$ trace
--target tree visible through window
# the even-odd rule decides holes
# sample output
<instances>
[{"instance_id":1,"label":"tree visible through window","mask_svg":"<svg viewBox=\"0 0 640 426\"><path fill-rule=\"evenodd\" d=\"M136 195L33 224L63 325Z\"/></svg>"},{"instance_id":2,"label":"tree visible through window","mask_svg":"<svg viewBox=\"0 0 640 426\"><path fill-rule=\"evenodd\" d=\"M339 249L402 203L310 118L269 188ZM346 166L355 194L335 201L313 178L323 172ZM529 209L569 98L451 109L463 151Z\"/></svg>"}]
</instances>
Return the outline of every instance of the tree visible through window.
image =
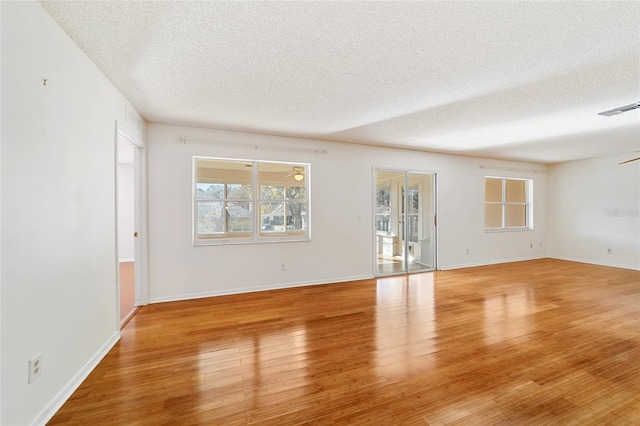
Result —
<instances>
[{"instance_id":1,"label":"tree visible through window","mask_svg":"<svg viewBox=\"0 0 640 426\"><path fill-rule=\"evenodd\" d=\"M495 177L485 177L485 229L492 230L527 229L532 229L530 194L532 182L530 180L501 178Z\"/></svg>"},{"instance_id":2,"label":"tree visible through window","mask_svg":"<svg viewBox=\"0 0 640 426\"><path fill-rule=\"evenodd\" d=\"M238 240L259 241L259 240L308 239L308 182L309 165L271 162L246 161L195 157L194 162L195 189L194 206L194 239L196 244L230 242Z\"/></svg>"},{"instance_id":3,"label":"tree visible through window","mask_svg":"<svg viewBox=\"0 0 640 426\"><path fill-rule=\"evenodd\" d=\"M376 193L377 200L376 205L377 206L376 213L376 231L390 233L391 229L390 224L391 202L391 191L389 182L378 183L378 187Z\"/></svg>"}]
</instances>

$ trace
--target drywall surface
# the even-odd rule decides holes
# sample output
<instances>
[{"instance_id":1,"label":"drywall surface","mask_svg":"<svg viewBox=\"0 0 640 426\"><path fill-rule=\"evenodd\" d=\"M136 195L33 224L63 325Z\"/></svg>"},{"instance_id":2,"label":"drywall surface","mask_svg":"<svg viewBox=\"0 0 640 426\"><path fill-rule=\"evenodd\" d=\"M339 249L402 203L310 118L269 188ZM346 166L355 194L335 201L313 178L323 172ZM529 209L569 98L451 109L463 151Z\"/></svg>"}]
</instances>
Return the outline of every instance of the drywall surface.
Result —
<instances>
[{"instance_id":1,"label":"drywall surface","mask_svg":"<svg viewBox=\"0 0 640 426\"><path fill-rule=\"evenodd\" d=\"M358 145L158 124L147 126L149 159L150 302L155 302L282 287L372 277L374 273L374 205L373 174L376 167L437 173L438 197L438 267L443 269L535 258L546 256L545 225L546 175L544 166ZM311 241L193 247L192 241L192 156L200 156L311 163ZM484 176L500 176L533 179L534 231L487 233L484 229ZM281 262L288 264L286 270L281 270Z\"/></svg>"},{"instance_id":2,"label":"drywall surface","mask_svg":"<svg viewBox=\"0 0 640 426\"><path fill-rule=\"evenodd\" d=\"M119 337L116 296L115 121L124 120L126 100L36 2L1 2L2 57L1 66L2 101L1 158L2 234L1 367L2 409L0 425L43 424ZM41 353L41 376L28 384L28 360Z\"/></svg>"},{"instance_id":3,"label":"drywall surface","mask_svg":"<svg viewBox=\"0 0 640 426\"><path fill-rule=\"evenodd\" d=\"M640 270L640 161L619 165L620 162L635 157L632 153L627 155L617 155L558 164L549 167L548 204L549 204L548 227L549 255L557 258Z\"/></svg>"}]
</instances>

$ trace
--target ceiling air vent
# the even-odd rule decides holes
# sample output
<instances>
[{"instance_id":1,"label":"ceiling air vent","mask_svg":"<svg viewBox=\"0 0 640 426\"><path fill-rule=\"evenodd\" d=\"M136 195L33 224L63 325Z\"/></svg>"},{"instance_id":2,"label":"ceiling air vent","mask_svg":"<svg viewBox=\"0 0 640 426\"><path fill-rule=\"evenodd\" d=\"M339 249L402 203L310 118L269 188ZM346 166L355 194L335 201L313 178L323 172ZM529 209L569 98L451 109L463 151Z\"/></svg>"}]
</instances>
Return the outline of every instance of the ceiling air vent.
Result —
<instances>
[{"instance_id":1,"label":"ceiling air vent","mask_svg":"<svg viewBox=\"0 0 640 426\"><path fill-rule=\"evenodd\" d=\"M598 115L606 116L608 117L617 115L633 110L640 108L640 102L636 102L628 105L619 107L606 111L598 113Z\"/></svg>"}]
</instances>

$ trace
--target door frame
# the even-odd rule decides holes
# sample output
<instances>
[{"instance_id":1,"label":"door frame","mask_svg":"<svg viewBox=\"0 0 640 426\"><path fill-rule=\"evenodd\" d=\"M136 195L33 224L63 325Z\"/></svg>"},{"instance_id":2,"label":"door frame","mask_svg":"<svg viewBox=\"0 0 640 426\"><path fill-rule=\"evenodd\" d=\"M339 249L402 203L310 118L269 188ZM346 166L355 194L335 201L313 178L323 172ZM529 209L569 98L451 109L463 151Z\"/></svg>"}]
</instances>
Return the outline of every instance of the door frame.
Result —
<instances>
[{"instance_id":1,"label":"door frame","mask_svg":"<svg viewBox=\"0 0 640 426\"><path fill-rule=\"evenodd\" d=\"M143 306L149 304L148 257L148 211L147 178L147 147L143 140L130 132L128 124L119 123L116 119L115 140L114 146L115 152L115 166L116 227L115 231L116 247L116 300L117 307L116 314L117 329L120 329L120 285L118 243L118 165L118 143L123 142L130 144L134 149L134 162L133 166L134 178L134 231L138 233L138 237L134 239L134 267L135 299L134 306Z\"/></svg>"},{"instance_id":2,"label":"door frame","mask_svg":"<svg viewBox=\"0 0 640 426\"><path fill-rule=\"evenodd\" d=\"M429 272L438 270L438 228L437 224L438 208L438 175L436 171L419 170L391 167L373 166L372 171L372 212L373 216L372 225L373 276L379 277L388 276ZM404 186L408 186L408 178L410 174L428 175L432 176L433 182L432 186L433 192L433 201L434 205L432 221L433 221L433 236L434 240L433 253L433 268L429 269L415 270L410 270L408 266L408 245L407 241L403 240L404 263L405 267L403 272L380 273L378 270L377 248L378 240L376 225L377 207L376 201L377 197L377 171L397 172L405 175L405 181ZM406 218L403 224L403 231L406 238L407 230ZM405 211L407 206L406 196L405 198ZM399 212L399 215L403 214Z\"/></svg>"}]
</instances>

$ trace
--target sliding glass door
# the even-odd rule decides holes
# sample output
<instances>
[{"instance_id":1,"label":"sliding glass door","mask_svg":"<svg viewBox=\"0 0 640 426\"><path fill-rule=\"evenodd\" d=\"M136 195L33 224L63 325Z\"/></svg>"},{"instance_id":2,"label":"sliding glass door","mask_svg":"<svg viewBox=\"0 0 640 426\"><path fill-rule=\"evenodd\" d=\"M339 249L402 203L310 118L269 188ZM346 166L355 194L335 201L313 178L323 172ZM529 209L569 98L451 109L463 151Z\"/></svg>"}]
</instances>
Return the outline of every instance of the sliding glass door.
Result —
<instances>
[{"instance_id":1,"label":"sliding glass door","mask_svg":"<svg viewBox=\"0 0 640 426\"><path fill-rule=\"evenodd\" d=\"M436 243L435 214L435 174L422 173L394 170L377 169L375 173L376 192L375 223L376 261L378 275L384 275L433 270L436 265L435 252Z\"/></svg>"}]
</instances>

